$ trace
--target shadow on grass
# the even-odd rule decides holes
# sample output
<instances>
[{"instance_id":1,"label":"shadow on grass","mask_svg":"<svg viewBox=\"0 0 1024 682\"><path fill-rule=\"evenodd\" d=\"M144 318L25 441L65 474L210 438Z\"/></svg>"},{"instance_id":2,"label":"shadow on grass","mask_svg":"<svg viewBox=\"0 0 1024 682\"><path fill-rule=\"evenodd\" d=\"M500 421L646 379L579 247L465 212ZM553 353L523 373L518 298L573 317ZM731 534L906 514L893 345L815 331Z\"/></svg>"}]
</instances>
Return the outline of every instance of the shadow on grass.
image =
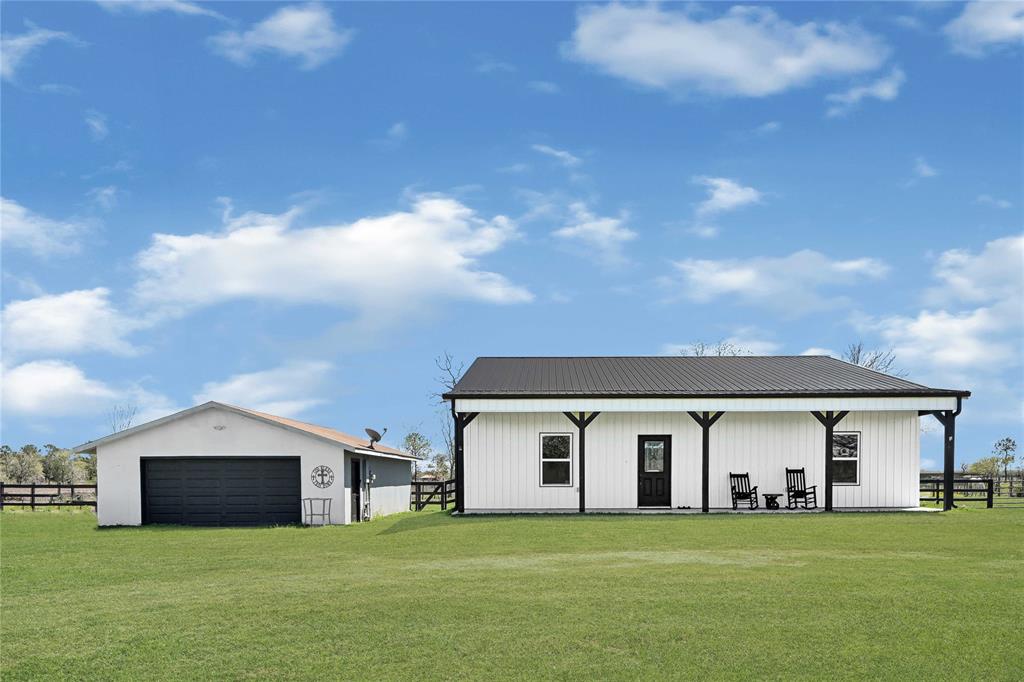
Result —
<instances>
[{"instance_id":1,"label":"shadow on grass","mask_svg":"<svg viewBox=\"0 0 1024 682\"><path fill-rule=\"evenodd\" d=\"M378 533L378 535L386 535L405 532L422 530L449 524L452 519L451 512L411 512L402 518Z\"/></svg>"}]
</instances>

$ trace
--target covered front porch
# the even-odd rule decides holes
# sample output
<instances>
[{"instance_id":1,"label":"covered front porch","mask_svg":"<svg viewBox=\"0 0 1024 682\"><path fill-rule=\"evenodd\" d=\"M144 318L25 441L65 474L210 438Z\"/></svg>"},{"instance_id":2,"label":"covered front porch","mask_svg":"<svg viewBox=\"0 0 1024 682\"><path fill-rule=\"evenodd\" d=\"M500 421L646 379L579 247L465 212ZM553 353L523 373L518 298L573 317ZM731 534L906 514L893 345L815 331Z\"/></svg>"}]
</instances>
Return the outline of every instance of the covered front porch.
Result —
<instances>
[{"instance_id":1,"label":"covered front porch","mask_svg":"<svg viewBox=\"0 0 1024 682\"><path fill-rule=\"evenodd\" d=\"M816 488L815 505L803 511L890 510L918 509L920 417L934 415L945 428L945 508L951 508L956 416L961 412L960 397L788 398L688 398L457 399L453 402L457 478L456 510L467 513L704 513L733 511L731 473L746 474L759 499L757 512L793 513L788 507L786 469L803 470L806 486ZM572 454L558 465L568 474L554 485L544 479L546 466L556 470L544 452L551 438L559 438ZM763 494L778 494L781 510L768 510ZM661 497L648 494L662 485ZM740 513L753 512L743 504Z\"/></svg>"}]
</instances>

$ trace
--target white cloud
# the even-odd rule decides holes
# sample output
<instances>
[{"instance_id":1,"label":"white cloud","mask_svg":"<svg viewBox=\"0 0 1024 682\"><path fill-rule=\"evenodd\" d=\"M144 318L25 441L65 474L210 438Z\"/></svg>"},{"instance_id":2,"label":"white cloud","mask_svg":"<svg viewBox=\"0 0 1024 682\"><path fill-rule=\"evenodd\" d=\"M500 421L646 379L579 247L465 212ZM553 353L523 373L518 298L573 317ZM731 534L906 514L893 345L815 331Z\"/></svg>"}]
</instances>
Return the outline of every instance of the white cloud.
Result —
<instances>
[{"instance_id":1,"label":"white cloud","mask_svg":"<svg viewBox=\"0 0 1024 682\"><path fill-rule=\"evenodd\" d=\"M890 51L880 39L854 26L832 21L795 24L782 19L772 10L764 7L734 6L718 16L709 17L692 8L667 10L657 5L628 5L613 4L587 7L578 12L576 28L564 51L571 58L644 87L682 94L697 92L721 96L769 96L825 78L846 76L874 71L884 63Z\"/></svg>"},{"instance_id":2,"label":"white cloud","mask_svg":"<svg viewBox=\"0 0 1024 682\"><path fill-rule=\"evenodd\" d=\"M626 226L628 216L624 213L617 217L604 217L593 214L583 202L575 202L569 206L572 217L569 224L553 232L557 238L580 241L593 249L600 260L609 265L620 264L624 259L622 250L625 243L636 238L637 233Z\"/></svg>"},{"instance_id":3,"label":"white cloud","mask_svg":"<svg viewBox=\"0 0 1024 682\"><path fill-rule=\"evenodd\" d=\"M485 54L481 54L476 56L477 63L475 69L477 73L485 74L506 73L512 73L517 71L516 67L510 63L495 59L489 55Z\"/></svg>"},{"instance_id":4,"label":"white cloud","mask_svg":"<svg viewBox=\"0 0 1024 682\"><path fill-rule=\"evenodd\" d=\"M1008 378L1012 369L1021 365L1024 348L1024 298L1024 236L1011 236L992 241L978 254L958 249L944 252L937 260L933 273L939 284L927 292L926 297L934 307L910 316L896 315L863 321L860 326L876 331L893 349L900 361L914 367L925 368L929 374L945 377L958 376L958 372L991 371ZM977 378L964 373L969 380Z\"/></svg>"},{"instance_id":5,"label":"white cloud","mask_svg":"<svg viewBox=\"0 0 1024 682\"><path fill-rule=\"evenodd\" d=\"M960 15L945 26L944 31L954 51L971 57L981 57L997 49L1005 47L1020 47L1024 41L1024 2L969 2Z\"/></svg>"},{"instance_id":6,"label":"white cloud","mask_svg":"<svg viewBox=\"0 0 1024 682\"><path fill-rule=\"evenodd\" d=\"M801 355L810 356L826 356L838 358L839 354L832 350L827 348L817 347L810 347L801 352Z\"/></svg>"},{"instance_id":7,"label":"white cloud","mask_svg":"<svg viewBox=\"0 0 1024 682\"><path fill-rule=\"evenodd\" d=\"M573 168L578 166L583 162L580 158L565 150L558 149L545 144L534 144L530 146L532 150L550 157L556 160L564 166L568 168Z\"/></svg>"},{"instance_id":8,"label":"white cloud","mask_svg":"<svg viewBox=\"0 0 1024 682\"><path fill-rule=\"evenodd\" d=\"M528 87L537 92L545 94L556 94L561 91L560 87L554 82L542 80L534 80L527 83Z\"/></svg>"},{"instance_id":9,"label":"white cloud","mask_svg":"<svg viewBox=\"0 0 1024 682\"><path fill-rule=\"evenodd\" d=\"M117 204L120 191L116 185L109 185L108 186L96 187L88 191L86 195L100 208L108 211L115 207Z\"/></svg>"},{"instance_id":10,"label":"white cloud","mask_svg":"<svg viewBox=\"0 0 1024 682\"><path fill-rule=\"evenodd\" d=\"M940 173L922 157L918 157L915 161L914 168L914 174L919 178L928 178L937 176Z\"/></svg>"},{"instance_id":11,"label":"white cloud","mask_svg":"<svg viewBox=\"0 0 1024 682\"><path fill-rule=\"evenodd\" d=\"M333 368L330 363L315 361L296 361L268 370L236 374L221 382L207 382L192 399L197 405L211 400L240 406L286 417L295 416L326 401L315 396L326 381L327 375Z\"/></svg>"},{"instance_id":12,"label":"white cloud","mask_svg":"<svg viewBox=\"0 0 1024 682\"><path fill-rule=\"evenodd\" d=\"M732 335L712 343L703 343L710 354L716 354L717 349L721 347L724 353L739 355L772 355L777 353L782 346L776 342L762 338L761 332L753 327L742 327L734 331ZM660 351L661 355L694 355L695 347L699 342L695 341L688 343L667 343L662 345Z\"/></svg>"},{"instance_id":13,"label":"white cloud","mask_svg":"<svg viewBox=\"0 0 1024 682\"><path fill-rule=\"evenodd\" d=\"M827 95L825 100L832 104L826 112L828 117L837 117L845 115L854 109L864 100L870 98L885 101L893 101L898 95L900 90L906 79L905 74L900 68L894 67L890 73L869 84L852 87L846 91Z\"/></svg>"},{"instance_id":14,"label":"white cloud","mask_svg":"<svg viewBox=\"0 0 1024 682\"><path fill-rule=\"evenodd\" d=\"M0 240L9 247L26 249L41 257L73 253L79 250L81 236L90 229L91 224L87 221L77 219L59 220L50 219L32 211L13 200L0 197Z\"/></svg>"},{"instance_id":15,"label":"white cloud","mask_svg":"<svg viewBox=\"0 0 1024 682\"><path fill-rule=\"evenodd\" d=\"M28 415L64 416L75 414L97 414L118 399L118 392L102 382L87 378L83 371L74 364L56 360L41 360L23 364L9 369L3 368L3 407L9 413Z\"/></svg>"},{"instance_id":16,"label":"white cloud","mask_svg":"<svg viewBox=\"0 0 1024 682\"><path fill-rule=\"evenodd\" d=\"M280 216L250 212L234 218L225 211L225 230L215 234L155 235L151 246L136 257L140 276L135 292L142 303L171 309L195 307L242 299L259 299L298 303L316 302L353 309L364 318L386 323L404 314L413 314L441 300L466 300L493 303L514 303L532 300L532 294L499 274L478 269L477 259L500 249L518 235L514 223L502 215L486 220L458 201L441 195L418 195L410 210L360 219L352 223L298 229L291 227L300 210L295 208Z\"/></svg>"},{"instance_id":17,"label":"white cloud","mask_svg":"<svg viewBox=\"0 0 1024 682\"><path fill-rule=\"evenodd\" d=\"M805 250L782 257L763 257L716 260L689 259L673 262L677 276L663 280L677 295L698 303L706 303L723 298L738 303L762 306L788 316L796 316L837 304L819 293L819 289L855 285L866 281L881 279L888 273L888 267L880 261L870 258L846 260L833 260L818 252Z\"/></svg>"},{"instance_id":18,"label":"white cloud","mask_svg":"<svg viewBox=\"0 0 1024 682\"><path fill-rule=\"evenodd\" d=\"M223 15L201 6L197 3L184 0L97 0L98 4L107 11L113 13L131 12L141 14L148 14L167 11L176 14L198 16L208 16L220 19L226 19Z\"/></svg>"},{"instance_id":19,"label":"white cloud","mask_svg":"<svg viewBox=\"0 0 1024 682\"><path fill-rule=\"evenodd\" d=\"M42 28L26 21L28 31L19 35L8 34L0 34L0 76L4 80L11 81L15 79L17 72L33 52L54 41L66 42L75 45L84 44L70 33Z\"/></svg>"},{"instance_id":20,"label":"white cloud","mask_svg":"<svg viewBox=\"0 0 1024 682\"><path fill-rule=\"evenodd\" d=\"M122 355L133 354L136 350L124 337L145 325L142 321L123 316L114 308L109 299L110 292L105 287L85 290L78 290L55 295L43 295L32 299L12 301L5 306L2 313L3 327L2 332L3 350L6 357L15 356L82 353L94 351L102 351Z\"/></svg>"},{"instance_id":21,"label":"white cloud","mask_svg":"<svg viewBox=\"0 0 1024 682\"><path fill-rule=\"evenodd\" d=\"M519 162L500 167L496 169L499 173L518 174L524 173L530 170L529 164Z\"/></svg>"},{"instance_id":22,"label":"white cloud","mask_svg":"<svg viewBox=\"0 0 1024 682\"><path fill-rule=\"evenodd\" d=\"M1001 209L1007 209L1012 208L1013 204L1008 200L997 198L987 194L982 194L976 198L975 202L979 204Z\"/></svg>"},{"instance_id":23,"label":"white cloud","mask_svg":"<svg viewBox=\"0 0 1024 682\"><path fill-rule=\"evenodd\" d=\"M354 37L354 30L336 27L331 12L326 6L315 2L303 5L283 7L245 32L229 30L210 38L210 44L214 51L240 65L249 65L256 54L267 52L273 52L300 60L302 69L313 70L340 53Z\"/></svg>"},{"instance_id":24,"label":"white cloud","mask_svg":"<svg viewBox=\"0 0 1024 682\"><path fill-rule=\"evenodd\" d=\"M404 140L408 135L408 126L404 121L400 121L389 127L387 133L387 137L392 140L398 142Z\"/></svg>"},{"instance_id":25,"label":"white cloud","mask_svg":"<svg viewBox=\"0 0 1024 682\"><path fill-rule=\"evenodd\" d=\"M733 334L724 339L723 343L745 353L756 355L772 355L778 353L781 348L780 344L774 341L763 338L763 333L755 327L742 327L735 330Z\"/></svg>"},{"instance_id":26,"label":"white cloud","mask_svg":"<svg viewBox=\"0 0 1024 682\"><path fill-rule=\"evenodd\" d=\"M754 129L754 133L758 135L767 135L779 132L782 128L782 123L778 121L768 121L758 126Z\"/></svg>"},{"instance_id":27,"label":"white cloud","mask_svg":"<svg viewBox=\"0 0 1024 682\"><path fill-rule=\"evenodd\" d=\"M702 185L708 189L708 198L699 204L696 212L699 217L707 217L734 210L747 205L760 202L763 196L761 192L752 187L746 187L729 178L700 176L694 179L696 183Z\"/></svg>"},{"instance_id":28,"label":"white cloud","mask_svg":"<svg viewBox=\"0 0 1024 682\"><path fill-rule=\"evenodd\" d=\"M103 416L116 404L128 404L137 407L136 425L178 411L179 407L163 395L149 391L136 384L117 386L88 377L76 364L59 360L38 360L11 367L2 366L2 385L3 407L6 413L29 417L50 418L72 416Z\"/></svg>"},{"instance_id":29,"label":"white cloud","mask_svg":"<svg viewBox=\"0 0 1024 682\"><path fill-rule=\"evenodd\" d=\"M89 130L90 134L94 140L99 141L105 139L109 133L109 129L107 123L107 115L95 110L90 110L86 112L84 120Z\"/></svg>"},{"instance_id":30,"label":"white cloud","mask_svg":"<svg viewBox=\"0 0 1024 682\"><path fill-rule=\"evenodd\" d=\"M713 219L722 214L736 210L745 206L762 202L763 195L760 191L752 187L740 185L737 181L722 177L699 176L692 179L695 183L705 187L709 191L706 199L698 204L690 231L699 236L709 238L717 235L719 229L712 223Z\"/></svg>"},{"instance_id":31,"label":"white cloud","mask_svg":"<svg viewBox=\"0 0 1024 682\"><path fill-rule=\"evenodd\" d=\"M936 303L948 302L948 297L952 296L958 301L970 303L1005 300L1020 297L1024 289L1024 236L1010 236L988 242L979 255L960 249L947 250L938 257L934 269L934 275L940 282L940 286L929 290L927 296L930 301Z\"/></svg>"},{"instance_id":32,"label":"white cloud","mask_svg":"<svg viewBox=\"0 0 1024 682\"><path fill-rule=\"evenodd\" d=\"M70 85L58 83L46 83L39 86L39 91L44 93L71 96L77 95L81 93L79 89Z\"/></svg>"}]
</instances>

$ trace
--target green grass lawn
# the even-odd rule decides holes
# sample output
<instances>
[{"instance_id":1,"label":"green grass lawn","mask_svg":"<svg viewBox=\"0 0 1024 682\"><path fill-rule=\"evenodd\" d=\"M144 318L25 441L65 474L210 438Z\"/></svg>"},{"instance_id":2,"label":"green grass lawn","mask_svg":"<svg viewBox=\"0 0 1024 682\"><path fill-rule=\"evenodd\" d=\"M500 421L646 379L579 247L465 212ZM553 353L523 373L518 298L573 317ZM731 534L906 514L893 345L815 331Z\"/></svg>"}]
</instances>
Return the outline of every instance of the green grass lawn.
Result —
<instances>
[{"instance_id":1,"label":"green grass lawn","mask_svg":"<svg viewBox=\"0 0 1024 682\"><path fill-rule=\"evenodd\" d=\"M98 530L91 512L5 512L0 515L0 652L3 680L35 678L433 679L446 678L749 678L1024 679L1024 512L966 509L943 514L899 514L523 517L452 518L442 512L407 513L352 527L244 529L131 528Z\"/></svg>"}]
</instances>

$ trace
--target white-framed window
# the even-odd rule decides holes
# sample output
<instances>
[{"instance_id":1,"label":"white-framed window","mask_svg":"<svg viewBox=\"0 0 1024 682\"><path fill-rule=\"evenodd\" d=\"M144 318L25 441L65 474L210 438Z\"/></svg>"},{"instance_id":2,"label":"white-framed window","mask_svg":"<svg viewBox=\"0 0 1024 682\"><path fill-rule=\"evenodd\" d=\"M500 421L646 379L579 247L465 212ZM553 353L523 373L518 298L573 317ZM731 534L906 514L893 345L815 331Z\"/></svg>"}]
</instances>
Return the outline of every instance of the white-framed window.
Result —
<instances>
[{"instance_id":1,"label":"white-framed window","mask_svg":"<svg viewBox=\"0 0 1024 682\"><path fill-rule=\"evenodd\" d=\"M832 442L832 457L833 485L859 485L859 471L861 448L861 432L834 432Z\"/></svg>"},{"instance_id":2,"label":"white-framed window","mask_svg":"<svg viewBox=\"0 0 1024 682\"><path fill-rule=\"evenodd\" d=\"M541 476L540 481L540 486L572 486L572 435L568 433L545 433L540 435Z\"/></svg>"}]
</instances>

